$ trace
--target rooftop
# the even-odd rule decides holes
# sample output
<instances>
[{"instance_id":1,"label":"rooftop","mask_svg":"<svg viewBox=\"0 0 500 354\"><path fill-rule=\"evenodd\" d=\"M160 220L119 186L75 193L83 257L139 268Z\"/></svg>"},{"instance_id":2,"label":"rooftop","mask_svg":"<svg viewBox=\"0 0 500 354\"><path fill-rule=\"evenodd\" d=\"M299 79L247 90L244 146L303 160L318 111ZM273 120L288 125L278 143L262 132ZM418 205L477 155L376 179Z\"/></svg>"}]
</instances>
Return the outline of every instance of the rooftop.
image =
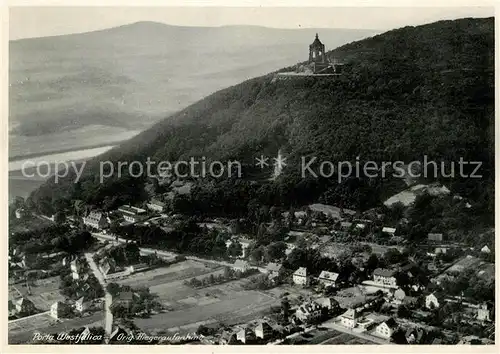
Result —
<instances>
[{"instance_id":1,"label":"rooftop","mask_svg":"<svg viewBox=\"0 0 500 354\"><path fill-rule=\"evenodd\" d=\"M305 276L303 277L307 276L307 269L305 267L301 267L297 269L294 273L294 275L299 276Z\"/></svg>"},{"instance_id":2,"label":"rooftop","mask_svg":"<svg viewBox=\"0 0 500 354\"><path fill-rule=\"evenodd\" d=\"M375 276L390 277L394 276L395 272L394 270L386 269L382 268L378 268L374 270L373 275Z\"/></svg>"},{"instance_id":3,"label":"rooftop","mask_svg":"<svg viewBox=\"0 0 500 354\"><path fill-rule=\"evenodd\" d=\"M325 279L334 281L338 278L339 274L337 273L326 271L322 271L319 276L320 279Z\"/></svg>"}]
</instances>

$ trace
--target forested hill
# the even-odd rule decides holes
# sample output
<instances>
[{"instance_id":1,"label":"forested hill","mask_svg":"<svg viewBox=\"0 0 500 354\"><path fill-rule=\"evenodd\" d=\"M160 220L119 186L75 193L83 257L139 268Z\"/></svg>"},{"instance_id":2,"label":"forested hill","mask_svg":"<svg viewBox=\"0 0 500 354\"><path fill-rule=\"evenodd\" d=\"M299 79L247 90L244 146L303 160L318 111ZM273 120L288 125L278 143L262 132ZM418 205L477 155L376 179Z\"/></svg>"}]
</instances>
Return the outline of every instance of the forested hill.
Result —
<instances>
[{"instance_id":1,"label":"forested hill","mask_svg":"<svg viewBox=\"0 0 500 354\"><path fill-rule=\"evenodd\" d=\"M456 161L460 159L484 162L481 171L484 177L479 180L450 179L443 182L454 191L477 201L480 209L488 213L493 211L494 119L494 18L443 21L416 27L406 27L342 46L330 52L330 56L346 63L343 77L334 80L324 79L273 80L274 74L256 78L217 92L167 118L128 142L93 161L95 167L99 160L143 161L147 158L173 161L194 156L222 159L238 159L249 162L261 154L274 155L281 148L290 163L279 181L259 187L260 191L253 193L251 185L243 181L221 181L215 185L224 186L216 205L225 211L244 212L248 198L257 198L261 203L286 205L307 202L312 199L364 209L380 204L384 191L392 182L385 179L347 181L339 186L336 181L300 178L294 166L301 156L316 156L334 161L355 159L380 161L419 160L425 155L438 161ZM87 165L84 181L76 187L72 182L48 183L32 194L31 199L39 208L48 208L66 199L82 199L90 204L99 205L105 200L107 206L144 198L141 180L122 177L119 181L110 179L103 185L99 185L95 169ZM232 196L230 186L238 185L245 190Z\"/></svg>"}]
</instances>

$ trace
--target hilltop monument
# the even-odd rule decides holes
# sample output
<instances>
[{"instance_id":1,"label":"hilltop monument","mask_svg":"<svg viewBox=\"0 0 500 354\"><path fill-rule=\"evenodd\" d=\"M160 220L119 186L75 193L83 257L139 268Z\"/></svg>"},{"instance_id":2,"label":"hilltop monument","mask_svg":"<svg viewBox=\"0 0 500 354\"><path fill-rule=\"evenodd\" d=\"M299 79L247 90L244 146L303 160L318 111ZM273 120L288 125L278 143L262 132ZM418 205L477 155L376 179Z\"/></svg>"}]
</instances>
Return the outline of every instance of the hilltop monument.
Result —
<instances>
[{"instance_id":1,"label":"hilltop monument","mask_svg":"<svg viewBox=\"0 0 500 354\"><path fill-rule=\"evenodd\" d=\"M277 80L304 77L315 77L320 78L341 76L343 64L334 59L332 62L326 52L325 46L319 38L318 32L316 34L315 39L309 46L309 56L307 62L297 64L294 71L282 72L278 73L273 80L273 82Z\"/></svg>"},{"instance_id":2,"label":"hilltop monument","mask_svg":"<svg viewBox=\"0 0 500 354\"><path fill-rule=\"evenodd\" d=\"M309 47L309 64L314 74L318 73L323 72L330 67L325 51L325 45L319 40L318 33L316 33L315 39Z\"/></svg>"}]
</instances>

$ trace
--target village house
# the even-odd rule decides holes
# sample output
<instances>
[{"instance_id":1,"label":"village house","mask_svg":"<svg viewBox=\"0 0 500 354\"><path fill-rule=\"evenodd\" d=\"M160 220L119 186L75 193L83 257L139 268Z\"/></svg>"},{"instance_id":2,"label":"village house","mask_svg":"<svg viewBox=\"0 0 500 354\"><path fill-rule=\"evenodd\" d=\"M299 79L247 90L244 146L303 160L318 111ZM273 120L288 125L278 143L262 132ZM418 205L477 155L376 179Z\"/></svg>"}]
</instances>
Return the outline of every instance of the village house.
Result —
<instances>
[{"instance_id":1,"label":"village house","mask_svg":"<svg viewBox=\"0 0 500 354\"><path fill-rule=\"evenodd\" d=\"M490 248L486 245L482 248L481 247L481 252L489 254L490 252L491 254L491 252Z\"/></svg>"},{"instance_id":2,"label":"village house","mask_svg":"<svg viewBox=\"0 0 500 354\"><path fill-rule=\"evenodd\" d=\"M298 285L300 285L307 286L308 282L307 269L303 267L299 267L293 274L293 276L292 278L294 283Z\"/></svg>"},{"instance_id":3,"label":"village house","mask_svg":"<svg viewBox=\"0 0 500 354\"><path fill-rule=\"evenodd\" d=\"M319 304L321 306L327 309L330 314L336 313L340 308L340 305L338 301L331 297L320 297L322 298L315 299L315 302Z\"/></svg>"},{"instance_id":4,"label":"village house","mask_svg":"<svg viewBox=\"0 0 500 354\"><path fill-rule=\"evenodd\" d=\"M21 208L15 210L15 216L18 220L19 219L23 218L26 214L26 213L25 209Z\"/></svg>"},{"instance_id":5,"label":"village house","mask_svg":"<svg viewBox=\"0 0 500 354\"><path fill-rule=\"evenodd\" d=\"M150 210L156 212L162 213L164 211L165 207L165 203L162 202L156 199L152 199L149 201L150 202L146 204L149 209Z\"/></svg>"},{"instance_id":6,"label":"village house","mask_svg":"<svg viewBox=\"0 0 500 354\"><path fill-rule=\"evenodd\" d=\"M344 313L340 316L341 323L344 327L351 328L355 328L357 324L357 315L356 310L351 308L352 309L349 309Z\"/></svg>"},{"instance_id":7,"label":"village house","mask_svg":"<svg viewBox=\"0 0 500 354\"><path fill-rule=\"evenodd\" d=\"M117 209L122 215L125 221L132 223L136 223L136 222L140 221L146 212L146 210L144 209L128 205L124 205Z\"/></svg>"},{"instance_id":8,"label":"village house","mask_svg":"<svg viewBox=\"0 0 500 354\"><path fill-rule=\"evenodd\" d=\"M58 301L53 304L52 305L50 311L50 316L55 319L65 318L66 317L71 313L70 308L67 304L66 304L62 302Z\"/></svg>"},{"instance_id":9,"label":"village house","mask_svg":"<svg viewBox=\"0 0 500 354\"><path fill-rule=\"evenodd\" d=\"M324 285L326 287L334 287L336 286L336 282L339 275L338 273L330 272L323 270L320 274L318 278L319 283Z\"/></svg>"},{"instance_id":10,"label":"village house","mask_svg":"<svg viewBox=\"0 0 500 354\"><path fill-rule=\"evenodd\" d=\"M428 235L428 239L429 241L438 242L442 242L443 240L443 234L441 233L429 233Z\"/></svg>"},{"instance_id":11,"label":"village house","mask_svg":"<svg viewBox=\"0 0 500 354\"><path fill-rule=\"evenodd\" d=\"M305 323L308 322L312 322L317 320L321 317L322 313L322 308L318 303L314 302L306 302L299 306L296 311L296 317L300 320Z\"/></svg>"},{"instance_id":12,"label":"village house","mask_svg":"<svg viewBox=\"0 0 500 354\"><path fill-rule=\"evenodd\" d=\"M395 271L387 269L378 268L374 270L373 275L374 282L379 285L386 287L397 287L395 275Z\"/></svg>"},{"instance_id":13,"label":"village house","mask_svg":"<svg viewBox=\"0 0 500 354\"><path fill-rule=\"evenodd\" d=\"M75 301L75 310L81 313L85 311L90 307L90 303L89 301L85 301L85 297L82 297Z\"/></svg>"},{"instance_id":14,"label":"village house","mask_svg":"<svg viewBox=\"0 0 500 354\"><path fill-rule=\"evenodd\" d=\"M236 334L236 339L241 342L245 344L250 343L255 341L256 337L255 333L248 326L244 326L246 327L240 329Z\"/></svg>"},{"instance_id":15,"label":"village house","mask_svg":"<svg viewBox=\"0 0 500 354\"><path fill-rule=\"evenodd\" d=\"M220 345L232 345L237 343L238 341L236 333L232 332L234 331L229 331L225 330L221 335L219 342Z\"/></svg>"},{"instance_id":16,"label":"village house","mask_svg":"<svg viewBox=\"0 0 500 354\"><path fill-rule=\"evenodd\" d=\"M115 273L116 269L116 262L111 258L107 257L103 259L102 259L99 266L99 269L105 277L113 273Z\"/></svg>"},{"instance_id":17,"label":"village house","mask_svg":"<svg viewBox=\"0 0 500 354\"><path fill-rule=\"evenodd\" d=\"M282 268L282 265L278 263L276 263L270 262L272 263L268 263L265 269L266 273L271 277L273 277L277 276Z\"/></svg>"},{"instance_id":18,"label":"village house","mask_svg":"<svg viewBox=\"0 0 500 354\"><path fill-rule=\"evenodd\" d=\"M405 337L408 344L417 344L421 343L424 336L425 332L422 328L408 328L406 332L405 333Z\"/></svg>"},{"instance_id":19,"label":"village house","mask_svg":"<svg viewBox=\"0 0 500 354\"><path fill-rule=\"evenodd\" d=\"M430 293L432 294L427 295L425 299L425 304L426 308L431 309L439 308L440 304L438 298L435 293Z\"/></svg>"},{"instance_id":20,"label":"village house","mask_svg":"<svg viewBox=\"0 0 500 354\"><path fill-rule=\"evenodd\" d=\"M263 321L260 321L255 328L255 335L256 337L261 339L266 340L272 337L273 335L273 329L267 322Z\"/></svg>"},{"instance_id":21,"label":"village house","mask_svg":"<svg viewBox=\"0 0 500 354\"><path fill-rule=\"evenodd\" d=\"M244 272L250 269L250 266L248 262L244 260L236 260L234 264L233 263L233 268L234 270Z\"/></svg>"},{"instance_id":22,"label":"village house","mask_svg":"<svg viewBox=\"0 0 500 354\"><path fill-rule=\"evenodd\" d=\"M70 268L72 273L72 277L75 281L76 280L80 279L81 275L82 268L80 263L78 263L77 258L70 263Z\"/></svg>"},{"instance_id":23,"label":"village house","mask_svg":"<svg viewBox=\"0 0 500 354\"><path fill-rule=\"evenodd\" d=\"M383 227L382 230L382 232L391 235L389 236L394 236L395 232L396 232L396 228L388 227Z\"/></svg>"},{"instance_id":24,"label":"village house","mask_svg":"<svg viewBox=\"0 0 500 354\"><path fill-rule=\"evenodd\" d=\"M15 302L16 312L24 316L33 314L36 310L35 306L32 301L31 301L26 298L22 298L18 300Z\"/></svg>"},{"instance_id":25,"label":"village house","mask_svg":"<svg viewBox=\"0 0 500 354\"><path fill-rule=\"evenodd\" d=\"M100 230L108 227L109 225L107 217L102 212L96 211L91 211L87 216L83 218L83 223L88 226L94 229Z\"/></svg>"},{"instance_id":26,"label":"village house","mask_svg":"<svg viewBox=\"0 0 500 354\"><path fill-rule=\"evenodd\" d=\"M394 293L394 295L392 301L395 305L399 305L403 304L404 300L405 300L406 294L401 288L398 288Z\"/></svg>"},{"instance_id":27,"label":"village house","mask_svg":"<svg viewBox=\"0 0 500 354\"><path fill-rule=\"evenodd\" d=\"M448 248L446 247L436 247L434 250L434 255L442 254L446 254L448 250Z\"/></svg>"},{"instance_id":28,"label":"village house","mask_svg":"<svg viewBox=\"0 0 500 354\"><path fill-rule=\"evenodd\" d=\"M364 223L357 223L355 226L356 229L358 229L362 230L366 228L366 224Z\"/></svg>"},{"instance_id":29,"label":"village house","mask_svg":"<svg viewBox=\"0 0 500 354\"><path fill-rule=\"evenodd\" d=\"M491 321L490 316L490 310L488 309L488 305L487 303L483 303L477 310L477 319L480 321Z\"/></svg>"},{"instance_id":30,"label":"village house","mask_svg":"<svg viewBox=\"0 0 500 354\"><path fill-rule=\"evenodd\" d=\"M378 325L375 330L375 334L381 337L386 339L390 339L392 335L396 330L398 327L398 325L394 318L391 318L387 320Z\"/></svg>"}]
</instances>

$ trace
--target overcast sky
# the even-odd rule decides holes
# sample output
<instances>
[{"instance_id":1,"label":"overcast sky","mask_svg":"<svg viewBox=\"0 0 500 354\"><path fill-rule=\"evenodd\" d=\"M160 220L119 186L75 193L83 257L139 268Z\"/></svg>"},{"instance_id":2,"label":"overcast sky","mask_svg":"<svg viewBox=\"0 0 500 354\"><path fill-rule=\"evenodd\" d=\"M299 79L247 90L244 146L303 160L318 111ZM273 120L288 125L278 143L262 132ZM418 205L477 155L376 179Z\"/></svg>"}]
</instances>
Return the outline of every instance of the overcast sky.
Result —
<instances>
[{"instance_id":1,"label":"overcast sky","mask_svg":"<svg viewBox=\"0 0 500 354\"><path fill-rule=\"evenodd\" d=\"M494 16L494 9L490 7L476 7L388 8L347 7L331 8L271 8L267 7L235 8L213 7L209 8L191 7L176 8L126 7L11 7L9 13L10 39L37 37L83 32L112 27L140 21L155 21L172 25L193 26L253 25L282 28L348 28L388 30L409 25L418 25L445 19L454 19L466 17L487 17Z\"/></svg>"}]
</instances>

